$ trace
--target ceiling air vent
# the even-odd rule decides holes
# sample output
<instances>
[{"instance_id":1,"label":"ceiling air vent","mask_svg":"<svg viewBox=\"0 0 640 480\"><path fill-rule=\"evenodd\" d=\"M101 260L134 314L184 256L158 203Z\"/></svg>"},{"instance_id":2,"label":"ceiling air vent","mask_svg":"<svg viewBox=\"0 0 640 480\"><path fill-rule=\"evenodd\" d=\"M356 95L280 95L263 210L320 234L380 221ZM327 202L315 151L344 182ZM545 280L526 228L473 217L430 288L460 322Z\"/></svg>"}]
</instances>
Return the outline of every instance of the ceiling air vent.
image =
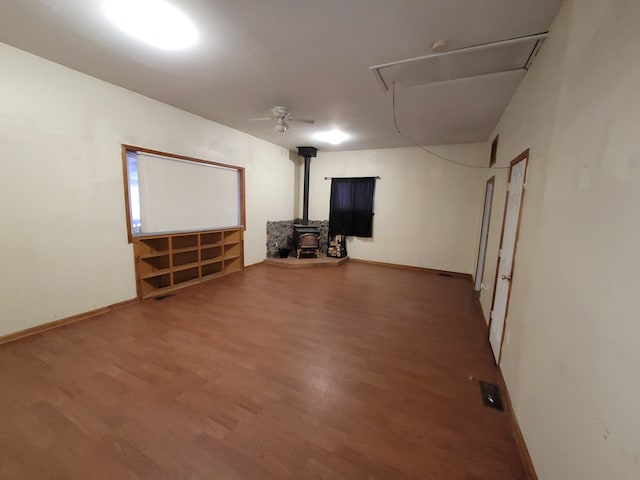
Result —
<instances>
[{"instance_id":1,"label":"ceiling air vent","mask_svg":"<svg viewBox=\"0 0 640 480\"><path fill-rule=\"evenodd\" d=\"M443 82L504 72L528 69L548 32L463 48L442 53L437 53L415 58L369 67L386 92L394 86L397 88L407 88L432 83Z\"/></svg>"}]
</instances>

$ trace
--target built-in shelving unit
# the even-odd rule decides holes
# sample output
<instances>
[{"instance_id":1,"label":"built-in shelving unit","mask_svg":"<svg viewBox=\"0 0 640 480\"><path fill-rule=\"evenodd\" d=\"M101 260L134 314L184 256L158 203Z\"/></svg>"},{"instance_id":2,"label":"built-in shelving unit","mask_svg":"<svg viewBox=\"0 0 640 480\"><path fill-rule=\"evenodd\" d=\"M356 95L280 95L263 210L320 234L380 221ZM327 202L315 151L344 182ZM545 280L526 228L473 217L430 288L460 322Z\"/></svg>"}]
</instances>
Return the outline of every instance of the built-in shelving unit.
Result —
<instances>
[{"instance_id":1,"label":"built-in shelving unit","mask_svg":"<svg viewBox=\"0 0 640 480\"><path fill-rule=\"evenodd\" d=\"M135 254L138 298L142 299L161 295L174 290L243 269L243 252L242 229L229 229L173 234L167 234L135 237L133 241Z\"/></svg>"}]
</instances>

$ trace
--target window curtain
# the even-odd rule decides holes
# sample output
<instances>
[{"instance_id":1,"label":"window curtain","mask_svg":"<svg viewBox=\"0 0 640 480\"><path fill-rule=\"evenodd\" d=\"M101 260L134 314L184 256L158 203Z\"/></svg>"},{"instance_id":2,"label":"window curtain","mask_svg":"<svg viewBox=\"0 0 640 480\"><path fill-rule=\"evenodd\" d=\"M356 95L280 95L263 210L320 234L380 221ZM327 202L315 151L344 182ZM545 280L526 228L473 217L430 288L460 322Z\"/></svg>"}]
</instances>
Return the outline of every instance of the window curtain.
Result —
<instances>
[{"instance_id":1,"label":"window curtain","mask_svg":"<svg viewBox=\"0 0 640 480\"><path fill-rule=\"evenodd\" d=\"M329 231L333 234L341 234L362 237L372 237L374 197L376 177L360 177L356 178L332 178L330 202Z\"/></svg>"}]
</instances>

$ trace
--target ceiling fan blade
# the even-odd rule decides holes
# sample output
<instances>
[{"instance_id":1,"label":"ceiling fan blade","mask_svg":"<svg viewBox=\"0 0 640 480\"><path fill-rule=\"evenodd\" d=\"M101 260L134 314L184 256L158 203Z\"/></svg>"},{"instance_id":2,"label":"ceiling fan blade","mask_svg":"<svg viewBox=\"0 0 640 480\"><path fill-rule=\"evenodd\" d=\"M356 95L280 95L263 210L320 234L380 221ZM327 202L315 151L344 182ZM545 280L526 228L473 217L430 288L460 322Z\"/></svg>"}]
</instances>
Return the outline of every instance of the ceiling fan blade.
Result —
<instances>
[{"instance_id":1,"label":"ceiling fan blade","mask_svg":"<svg viewBox=\"0 0 640 480\"><path fill-rule=\"evenodd\" d=\"M249 118L250 121L270 121L276 119L273 117L261 117L257 118Z\"/></svg>"},{"instance_id":2,"label":"ceiling fan blade","mask_svg":"<svg viewBox=\"0 0 640 480\"><path fill-rule=\"evenodd\" d=\"M310 119L299 118L293 117L288 117L288 119L286 120L301 123L314 124L315 122L314 120Z\"/></svg>"}]
</instances>

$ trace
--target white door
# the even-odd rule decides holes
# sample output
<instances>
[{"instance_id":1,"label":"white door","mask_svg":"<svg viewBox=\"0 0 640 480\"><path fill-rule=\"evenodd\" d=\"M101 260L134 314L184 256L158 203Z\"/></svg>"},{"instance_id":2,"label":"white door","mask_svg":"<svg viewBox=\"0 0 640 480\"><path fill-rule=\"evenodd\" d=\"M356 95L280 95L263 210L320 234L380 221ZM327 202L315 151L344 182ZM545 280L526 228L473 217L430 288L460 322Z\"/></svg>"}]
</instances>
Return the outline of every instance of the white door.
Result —
<instances>
[{"instance_id":1,"label":"white door","mask_svg":"<svg viewBox=\"0 0 640 480\"><path fill-rule=\"evenodd\" d=\"M495 176L490 179L486 182L484 209L483 213L481 234L476 269L474 291L480 291L482 284L483 274L484 270L488 236L490 221L493 196L493 191Z\"/></svg>"},{"instance_id":2,"label":"white door","mask_svg":"<svg viewBox=\"0 0 640 480\"><path fill-rule=\"evenodd\" d=\"M496 362L499 364L505 323L508 310L509 295L513 271L513 264L516 246L519 223L528 158L528 150L511 162L505 214L501 244L499 254L497 275L494 295L489 338Z\"/></svg>"}]
</instances>

